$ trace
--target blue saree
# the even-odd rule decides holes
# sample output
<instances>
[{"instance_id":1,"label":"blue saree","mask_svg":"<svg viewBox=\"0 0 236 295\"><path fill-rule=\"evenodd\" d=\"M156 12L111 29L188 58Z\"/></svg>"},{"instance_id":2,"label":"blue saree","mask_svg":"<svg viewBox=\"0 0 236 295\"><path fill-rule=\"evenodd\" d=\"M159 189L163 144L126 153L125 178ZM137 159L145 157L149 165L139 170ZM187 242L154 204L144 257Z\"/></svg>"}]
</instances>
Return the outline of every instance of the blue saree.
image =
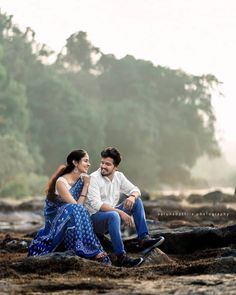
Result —
<instances>
[{"instance_id":1,"label":"blue saree","mask_svg":"<svg viewBox=\"0 0 236 295\"><path fill-rule=\"evenodd\" d=\"M73 204L65 203L59 195L55 195L55 201L45 200L44 214L45 220L45 226L41 228L34 239L31 243L28 249L28 256L38 256L53 252L63 243L65 250L72 250L79 256L87 258L91 258L104 251L97 237L94 232L89 213L88 213L87 209L80 204ZM82 177L70 188L70 192L76 201L78 200L83 186L83 180ZM110 260L107 255L103 261L103 263L110 264Z\"/></svg>"}]
</instances>

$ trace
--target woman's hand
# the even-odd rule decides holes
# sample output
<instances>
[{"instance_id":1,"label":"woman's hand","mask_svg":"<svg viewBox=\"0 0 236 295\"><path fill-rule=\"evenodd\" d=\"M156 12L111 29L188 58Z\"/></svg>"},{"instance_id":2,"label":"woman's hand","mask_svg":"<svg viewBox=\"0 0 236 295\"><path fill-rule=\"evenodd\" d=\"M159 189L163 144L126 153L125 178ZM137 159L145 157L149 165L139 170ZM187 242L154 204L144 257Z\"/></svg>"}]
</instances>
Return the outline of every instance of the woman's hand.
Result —
<instances>
[{"instance_id":1,"label":"woman's hand","mask_svg":"<svg viewBox=\"0 0 236 295\"><path fill-rule=\"evenodd\" d=\"M74 198L71 194L67 187L66 187L65 183L61 181L57 181L56 185L56 189L58 193L61 197L65 203L70 203L75 204L77 203Z\"/></svg>"},{"instance_id":2,"label":"woman's hand","mask_svg":"<svg viewBox=\"0 0 236 295\"><path fill-rule=\"evenodd\" d=\"M83 182L84 182L82 190L80 194L80 197L77 203L82 204L85 202L87 196L89 183L90 183L90 176L86 174L85 174L81 177L83 177Z\"/></svg>"},{"instance_id":3,"label":"woman's hand","mask_svg":"<svg viewBox=\"0 0 236 295\"><path fill-rule=\"evenodd\" d=\"M90 180L90 176L86 174L83 175L84 186L89 186Z\"/></svg>"}]
</instances>

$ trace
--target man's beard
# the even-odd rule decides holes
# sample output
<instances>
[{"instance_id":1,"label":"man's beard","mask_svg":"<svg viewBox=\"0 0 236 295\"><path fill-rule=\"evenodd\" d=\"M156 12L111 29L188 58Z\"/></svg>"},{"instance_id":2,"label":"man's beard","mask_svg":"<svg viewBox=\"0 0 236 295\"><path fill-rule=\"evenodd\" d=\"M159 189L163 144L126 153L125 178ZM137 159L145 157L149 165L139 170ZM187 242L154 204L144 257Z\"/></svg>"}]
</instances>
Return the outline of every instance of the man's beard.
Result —
<instances>
[{"instance_id":1,"label":"man's beard","mask_svg":"<svg viewBox=\"0 0 236 295\"><path fill-rule=\"evenodd\" d=\"M105 169L101 169L101 175L104 176L108 176L112 173L110 173L106 170Z\"/></svg>"}]
</instances>

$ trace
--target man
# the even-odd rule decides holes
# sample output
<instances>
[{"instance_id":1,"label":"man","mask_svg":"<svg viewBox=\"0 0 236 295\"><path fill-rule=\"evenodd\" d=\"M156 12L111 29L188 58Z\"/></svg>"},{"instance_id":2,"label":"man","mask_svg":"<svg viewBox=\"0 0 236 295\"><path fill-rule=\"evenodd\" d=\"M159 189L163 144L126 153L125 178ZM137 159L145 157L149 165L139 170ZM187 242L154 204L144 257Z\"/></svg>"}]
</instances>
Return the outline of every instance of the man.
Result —
<instances>
[{"instance_id":1,"label":"man","mask_svg":"<svg viewBox=\"0 0 236 295\"><path fill-rule=\"evenodd\" d=\"M117 266L134 267L139 265L143 262L143 258L132 259L126 255L121 235L120 225L122 220L127 226L132 226L133 220L134 220L135 225L138 236L140 250L144 250L146 248L160 245L164 240L163 236L153 240L149 234L145 218L145 214L143 204L140 198L141 194L139 188L134 185L125 177L123 173L117 171L119 165L121 160L121 156L118 150L113 147L108 147L101 152L101 159L100 168L91 174L90 179L90 183L88 191L88 197L86 202L86 206L90 213L96 234L100 234L109 233L114 251L114 252L117 257ZM127 197L123 203L117 205L120 197L120 193L124 193Z\"/></svg>"}]
</instances>

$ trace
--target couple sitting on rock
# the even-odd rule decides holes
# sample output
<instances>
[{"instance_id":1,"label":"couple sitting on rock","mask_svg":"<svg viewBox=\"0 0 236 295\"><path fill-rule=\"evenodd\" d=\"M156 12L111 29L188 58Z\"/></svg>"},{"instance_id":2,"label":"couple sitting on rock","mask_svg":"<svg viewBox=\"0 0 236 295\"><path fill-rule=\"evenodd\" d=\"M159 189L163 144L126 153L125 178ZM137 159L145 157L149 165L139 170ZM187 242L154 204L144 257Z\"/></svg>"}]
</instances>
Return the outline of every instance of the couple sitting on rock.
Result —
<instances>
[{"instance_id":1,"label":"couple sitting on rock","mask_svg":"<svg viewBox=\"0 0 236 295\"><path fill-rule=\"evenodd\" d=\"M148 231L143 204L140 198L141 194L139 188L133 185L122 173L117 170L121 160L121 156L118 150L112 147L109 147L101 152L101 159L100 168L89 176L87 174L90 165L88 153L83 150L76 150L71 152L67 158L67 165L60 167L50 179L47 191L47 196L44 209L45 225L37 234L29 247L29 256L38 256L56 251L63 244L64 249L69 250L73 250L75 254L81 257L89 258L107 264L111 264L110 258L104 251L96 234L101 235L109 233L114 252L117 258L116 265L126 267L134 267L139 265L143 262L143 258L131 258L126 255L121 235L120 227L122 222L131 227L134 220L139 242L140 251L147 248L160 245L164 240L163 236L155 239L151 238ZM120 193L127 195L125 201L118 205Z\"/></svg>"}]
</instances>

